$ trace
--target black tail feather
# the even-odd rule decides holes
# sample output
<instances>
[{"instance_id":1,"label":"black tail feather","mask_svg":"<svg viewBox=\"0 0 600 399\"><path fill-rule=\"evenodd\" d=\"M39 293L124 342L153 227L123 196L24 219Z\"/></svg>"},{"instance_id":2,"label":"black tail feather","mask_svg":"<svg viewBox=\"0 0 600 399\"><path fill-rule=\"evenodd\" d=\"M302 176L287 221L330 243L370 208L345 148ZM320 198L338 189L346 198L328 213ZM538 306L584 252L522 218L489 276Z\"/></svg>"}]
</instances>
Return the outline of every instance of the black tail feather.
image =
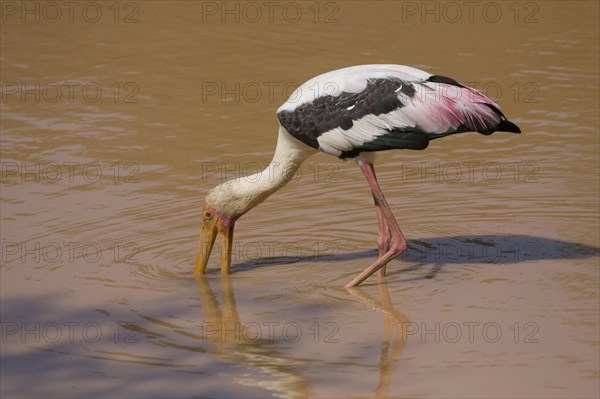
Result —
<instances>
[{"instance_id":1,"label":"black tail feather","mask_svg":"<svg viewBox=\"0 0 600 399\"><path fill-rule=\"evenodd\" d=\"M511 122L506 119L502 119L500 123L496 128L496 131L509 132L517 133L521 133L521 131L519 127L515 124Z\"/></svg>"},{"instance_id":2,"label":"black tail feather","mask_svg":"<svg viewBox=\"0 0 600 399\"><path fill-rule=\"evenodd\" d=\"M510 132L517 133L521 133L520 128L515 124L507 120L504 114L495 106L486 102L485 105L492 109L492 110L499 115L501 120L499 124L491 129L484 131L479 131L479 133L486 134L490 134L495 131Z\"/></svg>"}]
</instances>

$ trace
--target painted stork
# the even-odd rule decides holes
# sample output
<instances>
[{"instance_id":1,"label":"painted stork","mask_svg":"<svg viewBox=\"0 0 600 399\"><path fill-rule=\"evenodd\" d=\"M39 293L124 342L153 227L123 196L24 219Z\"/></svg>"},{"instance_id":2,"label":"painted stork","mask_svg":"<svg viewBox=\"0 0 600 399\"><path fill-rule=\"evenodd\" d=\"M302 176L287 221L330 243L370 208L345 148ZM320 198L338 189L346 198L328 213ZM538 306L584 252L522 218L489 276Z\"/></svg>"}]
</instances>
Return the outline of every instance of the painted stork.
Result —
<instances>
[{"instance_id":1,"label":"painted stork","mask_svg":"<svg viewBox=\"0 0 600 399\"><path fill-rule=\"evenodd\" d=\"M272 161L265 170L247 178L227 181L208 191L202 210L202 226L195 273L204 273L215 241L219 235L221 255L221 273L229 273L234 225L237 219L285 185L309 156L319 151L347 160L354 158L372 190L378 223L378 258L345 287L357 286L376 271L383 277L386 264L407 249L406 241L378 184L375 173L372 154L377 151L396 149L424 150L431 140L462 132L472 131L487 135L497 131L520 133L519 127L507 120L496 103L478 91L445 76L431 74L412 67L397 65L364 65L344 68L320 75L300 85L277 111L280 126L276 148Z\"/></svg>"}]
</instances>

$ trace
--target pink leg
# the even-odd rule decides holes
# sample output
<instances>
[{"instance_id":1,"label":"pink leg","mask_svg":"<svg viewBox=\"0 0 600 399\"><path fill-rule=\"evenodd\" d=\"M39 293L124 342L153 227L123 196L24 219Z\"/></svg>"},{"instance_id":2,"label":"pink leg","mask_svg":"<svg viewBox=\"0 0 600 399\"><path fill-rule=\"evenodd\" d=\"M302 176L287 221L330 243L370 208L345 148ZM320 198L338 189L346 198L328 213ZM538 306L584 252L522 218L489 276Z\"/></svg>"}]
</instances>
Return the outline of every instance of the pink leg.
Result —
<instances>
[{"instance_id":1,"label":"pink leg","mask_svg":"<svg viewBox=\"0 0 600 399\"><path fill-rule=\"evenodd\" d=\"M388 226L385 218L381 209L378 205L377 197L373 191L373 196L374 202L376 206L376 212L378 223L378 254L380 258L389 250L391 237L390 230ZM376 182L376 177L373 164L368 163L364 164L369 168ZM386 265L382 265L384 266L379 269L378 273L380 277L384 277L386 270Z\"/></svg>"},{"instance_id":2,"label":"pink leg","mask_svg":"<svg viewBox=\"0 0 600 399\"><path fill-rule=\"evenodd\" d=\"M378 222L379 227L378 232L379 230L378 239L378 251L380 257L389 250L390 241L391 239L389 227L388 227L384 217L379 207L376 207L376 211Z\"/></svg>"},{"instance_id":3,"label":"pink leg","mask_svg":"<svg viewBox=\"0 0 600 399\"><path fill-rule=\"evenodd\" d=\"M380 255L378 259L350 282L346 286L346 288L357 286L376 271L384 268L387 263L401 253L407 248L406 241L377 182L373 166L373 164L358 160L358 164L372 191L377 211L379 226L379 233L378 246L380 251ZM381 254L382 250L386 252Z\"/></svg>"}]
</instances>

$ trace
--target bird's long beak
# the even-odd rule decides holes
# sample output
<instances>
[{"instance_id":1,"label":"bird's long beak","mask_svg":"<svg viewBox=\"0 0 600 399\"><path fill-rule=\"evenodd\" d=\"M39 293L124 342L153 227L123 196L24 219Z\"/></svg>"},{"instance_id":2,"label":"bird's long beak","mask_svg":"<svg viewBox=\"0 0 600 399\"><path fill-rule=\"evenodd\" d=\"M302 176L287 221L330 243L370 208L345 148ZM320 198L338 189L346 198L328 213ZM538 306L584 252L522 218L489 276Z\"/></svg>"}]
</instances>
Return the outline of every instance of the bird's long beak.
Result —
<instances>
[{"instance_id":1,"label":"bird's long beak","mask_svg":"<svg viewBox=\"0 0 600 399\"><path fill-rule=\"evenodd\" d=\"M206 268L215 242L218 236L221 255L221 272L224 274L229 274L230 270L232 247L233 238L234 222L217 214L207 203L203 208L203 219L198 251L195 268L195 273L205 273Z\"/></svg>"}]
</instances>

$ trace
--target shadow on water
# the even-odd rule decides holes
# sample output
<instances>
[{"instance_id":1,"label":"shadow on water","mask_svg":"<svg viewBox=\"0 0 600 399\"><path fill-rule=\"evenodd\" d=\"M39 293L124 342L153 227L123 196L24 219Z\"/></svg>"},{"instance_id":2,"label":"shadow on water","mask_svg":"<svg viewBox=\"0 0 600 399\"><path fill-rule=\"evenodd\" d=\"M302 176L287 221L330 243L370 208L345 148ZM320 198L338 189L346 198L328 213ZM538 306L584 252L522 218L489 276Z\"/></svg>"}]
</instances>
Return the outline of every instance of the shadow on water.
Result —
<instances>
[{"instance_id":1,"label":"shadow on water","mask_svg":"<svg viewBox=\"0 0 600 399\"><path fill-rule=\"evenodd\" d=\"M582 259L600 256L600 248L578 243L542 237L522 235L464 235L460 236L436 237L408 240L408 250L395 259L412 264L410 268L399 271L414 270L424 266L434 266L433 272L424 277L432 277L442 266L456 264L514 264L544 260L567 259ZM377 249L340 253L318 254L307 256L286 256L251 259L232 266L232 271L237 272L277 264L290 264L302 262L338 262L377 258Z\"/></svg>"}]
</instances>

